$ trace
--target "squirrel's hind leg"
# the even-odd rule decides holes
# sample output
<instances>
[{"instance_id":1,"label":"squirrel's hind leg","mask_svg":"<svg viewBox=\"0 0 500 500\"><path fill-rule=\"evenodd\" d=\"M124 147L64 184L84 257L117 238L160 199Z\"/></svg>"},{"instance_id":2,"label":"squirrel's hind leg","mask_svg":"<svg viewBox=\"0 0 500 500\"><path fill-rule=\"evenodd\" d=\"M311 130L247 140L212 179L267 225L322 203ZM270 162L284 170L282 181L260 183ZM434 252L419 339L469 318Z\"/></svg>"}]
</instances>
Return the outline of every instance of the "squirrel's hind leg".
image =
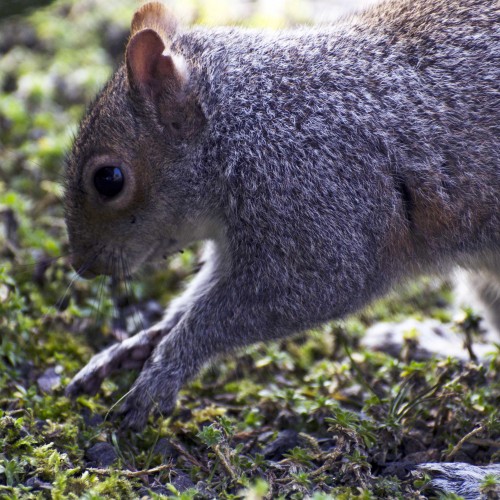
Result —
<instances>
[{"instance_id":1,"label":"squirrel's hind leg","mask_svg":"<svg viewBox=\"0 0 500 500\"><path fill-rule=\"evenodd\" d=\"M471 306L476 310L484 317L484 326L487 332L488 337L493 341L497 341L500 337L500 254L489 259L481 266L480 270L474 271L465 271L458 274L458 287L459 303Z\"/></svg>"},{"instance_id":2,"label":"squirrel's hind leg","mask_svg":"<svg viewBox=\"0 0 500 500\"><path fill-rule=\"evenodd\" d=\"M492 274L488 276L484 273L480 273L476 274L473 274L468 278L474 287L477 295L483 307L483 313L487 329L488 328L494 331L498 338L500 335L500 275L496 275Z\"/></svg>"}]
</instances>

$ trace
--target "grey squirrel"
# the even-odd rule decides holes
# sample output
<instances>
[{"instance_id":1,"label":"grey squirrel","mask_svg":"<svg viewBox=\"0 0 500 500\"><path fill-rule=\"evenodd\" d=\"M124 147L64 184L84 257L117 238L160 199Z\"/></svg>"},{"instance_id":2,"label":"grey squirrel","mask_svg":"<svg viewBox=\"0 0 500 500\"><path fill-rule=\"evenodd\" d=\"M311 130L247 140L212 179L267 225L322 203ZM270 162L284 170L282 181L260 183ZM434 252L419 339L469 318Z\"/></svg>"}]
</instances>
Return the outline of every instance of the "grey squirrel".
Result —
<instances>
[{"instance_id":1,"label":"grey squirrel","mask_svg":"<svg viewBox=\"0 0 500 500\"><path fill-rule=\"evenodd\" d=\"M97 391L104 377L116 369L135 366L143 369L121 408L126 426L143 428L151 410L166 415L174 409L179 388L215 357L255 342L281 338L356 311L400 282L423 272L445 272L455 264L478 272L471 278L488 304L492 323L500 327L500 269L500 7L496 0L391 0L329 26L276 31L230 28L182 30L162 3L147 3L135 13L125 59L84 117L66 166L65 210L74 268L83 276L102 274L123 276L148 261L161 260L193 242L206 239L205 264L183 294L171 303L161 323L96 355L67 388L68 395Z\"/></svg>"}]
</instances>

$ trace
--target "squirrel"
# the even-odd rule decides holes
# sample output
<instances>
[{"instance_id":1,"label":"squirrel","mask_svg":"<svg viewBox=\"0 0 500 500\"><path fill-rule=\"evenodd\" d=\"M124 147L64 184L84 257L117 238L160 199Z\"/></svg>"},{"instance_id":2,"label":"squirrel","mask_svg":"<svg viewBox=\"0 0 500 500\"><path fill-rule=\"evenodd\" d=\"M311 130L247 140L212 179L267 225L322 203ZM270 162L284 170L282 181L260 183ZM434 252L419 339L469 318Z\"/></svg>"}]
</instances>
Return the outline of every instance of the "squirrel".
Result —
<instances>
[{"instance_id":1,"label":"squirrel","mask_svg":"<svg viewBox=\"0 0 500 500\"><path fill-rule=\"evenodd\" d=\"M145 262L160 261L195 241L206 241L203 267L181 295L171 303L160 323L96 355L66 388L69 395L97 391L104 377L117 369L143 367L121 409L125 425L140 430L153 410L165 416L173 411L179 389L212 359L256 342L282 338L355 312L403 281L422 273L447 272L456 264L468 270L474 285L489 307L491 323L500 326L500 6L493 0L390 0L326 26L273 31L237 28L181 28L170 11L159 2L146 3L134 15L124 63L113 75L83 118L65 169L65 214L74 269L82 276L127 275Z\"/></svg>"}]
</instances>

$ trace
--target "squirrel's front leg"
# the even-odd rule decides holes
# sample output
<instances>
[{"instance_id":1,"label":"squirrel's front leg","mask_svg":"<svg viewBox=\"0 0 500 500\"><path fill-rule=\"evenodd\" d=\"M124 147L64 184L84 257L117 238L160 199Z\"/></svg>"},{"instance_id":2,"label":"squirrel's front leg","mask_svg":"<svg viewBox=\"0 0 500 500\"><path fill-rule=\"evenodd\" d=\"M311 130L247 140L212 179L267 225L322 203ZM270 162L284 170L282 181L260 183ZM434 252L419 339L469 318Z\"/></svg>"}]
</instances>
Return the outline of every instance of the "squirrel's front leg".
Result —
<instances>
[{"instance_id":1,"label":"squirrel's front leg","mask_svg":"<svg viewBox=\"0 0 500 500\"><path fill-rule=\"evenodd\" d=\"M178 297L171 302L162 321L145 330L138 333L132 337L111 346L92 357L88 364L76 375L66 389L66 394L72 397L82 393L95 394L99 389L104 379L115 372L130 369L140 369L151 355L154 349L160 342L175 326L189 309L197 297L201 296L210 285L216 268L218 264L218 256L215 247L212 243L207 243L201 258L202 268L193 279L185 291Z\"/></svg>"},{"instance_id":2,"label":"squirrel's front leg","mask_svg":"<svg viewBox=\"0 0 500 500\"><path fill-rule=\"evenodd\" d=\"M206 294L198 300L171 333L162 340L148 360L126 399L120 411L124 419L124 426L139 429L143 428L147 421L148 415L152 412L160 416L165 416L171 413L175 407L178 392L186 381L193 378L206 363L217 356L261 340L279 337L289 332L279 328L274 319L269 321L271 311L266 311L266 301L249 296L250 290L246 285L233 277L223 277Z\"/></svg>"},{"instance_id":3,"label":"squirrel's front leg","mask_svg":"<svg viewBox=\"0 0 500 500\"><path fill-rule=\"evenodd\" d=\"M162 337L167 334L169 330L163 329L157 325L147 330L142 331L130 338L118 343L114 344L92 357L85 367L81 369L66 388L66 395L70 397L75 397L82 393L91 394L95 394L99 389L104 379L113 373L121 370L141 368L146 360L151 354L154 348L159 342Z\"/></svg>"}]
</instances>

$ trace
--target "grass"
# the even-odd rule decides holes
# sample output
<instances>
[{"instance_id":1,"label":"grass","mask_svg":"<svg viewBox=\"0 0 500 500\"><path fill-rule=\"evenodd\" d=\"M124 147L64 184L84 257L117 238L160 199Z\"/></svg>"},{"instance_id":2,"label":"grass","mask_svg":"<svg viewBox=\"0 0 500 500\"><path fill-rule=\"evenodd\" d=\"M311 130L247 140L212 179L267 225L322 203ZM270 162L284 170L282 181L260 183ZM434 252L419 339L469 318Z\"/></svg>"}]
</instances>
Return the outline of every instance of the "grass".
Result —
<instances>
[{"instance_id":1,"label":"grass","mask_svg":"<svg viewBox=\"0 0 500 500\"><path fill-rule=\"evenodd\" d=\"M364 350L360 342L367 328L380 321L399 321L407 317L432 318L448 323L453 321L452 295L447 285L427 278L414 283L346 321L332 323L305 335L269 345L256 345L208 370L182 391L175 415L153 422L140 434L121 430L109 410L126 393L136 374L128 373L106 381L100 394L69 401L63 394L66 384L94 353L113 342L120 333L132 334L159 316L159 311L194 271L196 263L196 248L173 259L168 268L145 273L127 289L118 289L113 298L105 280L82 281L70 269L61 201L61 172L63 160L86 104L111 72L125 38L132 7L129 2L93 8L91 1L73 5L61 0L24 18L4 20L0 32L0 172L0 498L223 498L315 498L416 498L429 494L425 476L407 473L409 464L448 459L471 460L479 464L500 461L499 434L500 356L481 363L447 359L416 361L410 336L400 357ZM461 331L475 331L478 319L469 309L455 326ZM487 478L481 487L492 492L499 479Z\"/></svg>"}]
</instances>

